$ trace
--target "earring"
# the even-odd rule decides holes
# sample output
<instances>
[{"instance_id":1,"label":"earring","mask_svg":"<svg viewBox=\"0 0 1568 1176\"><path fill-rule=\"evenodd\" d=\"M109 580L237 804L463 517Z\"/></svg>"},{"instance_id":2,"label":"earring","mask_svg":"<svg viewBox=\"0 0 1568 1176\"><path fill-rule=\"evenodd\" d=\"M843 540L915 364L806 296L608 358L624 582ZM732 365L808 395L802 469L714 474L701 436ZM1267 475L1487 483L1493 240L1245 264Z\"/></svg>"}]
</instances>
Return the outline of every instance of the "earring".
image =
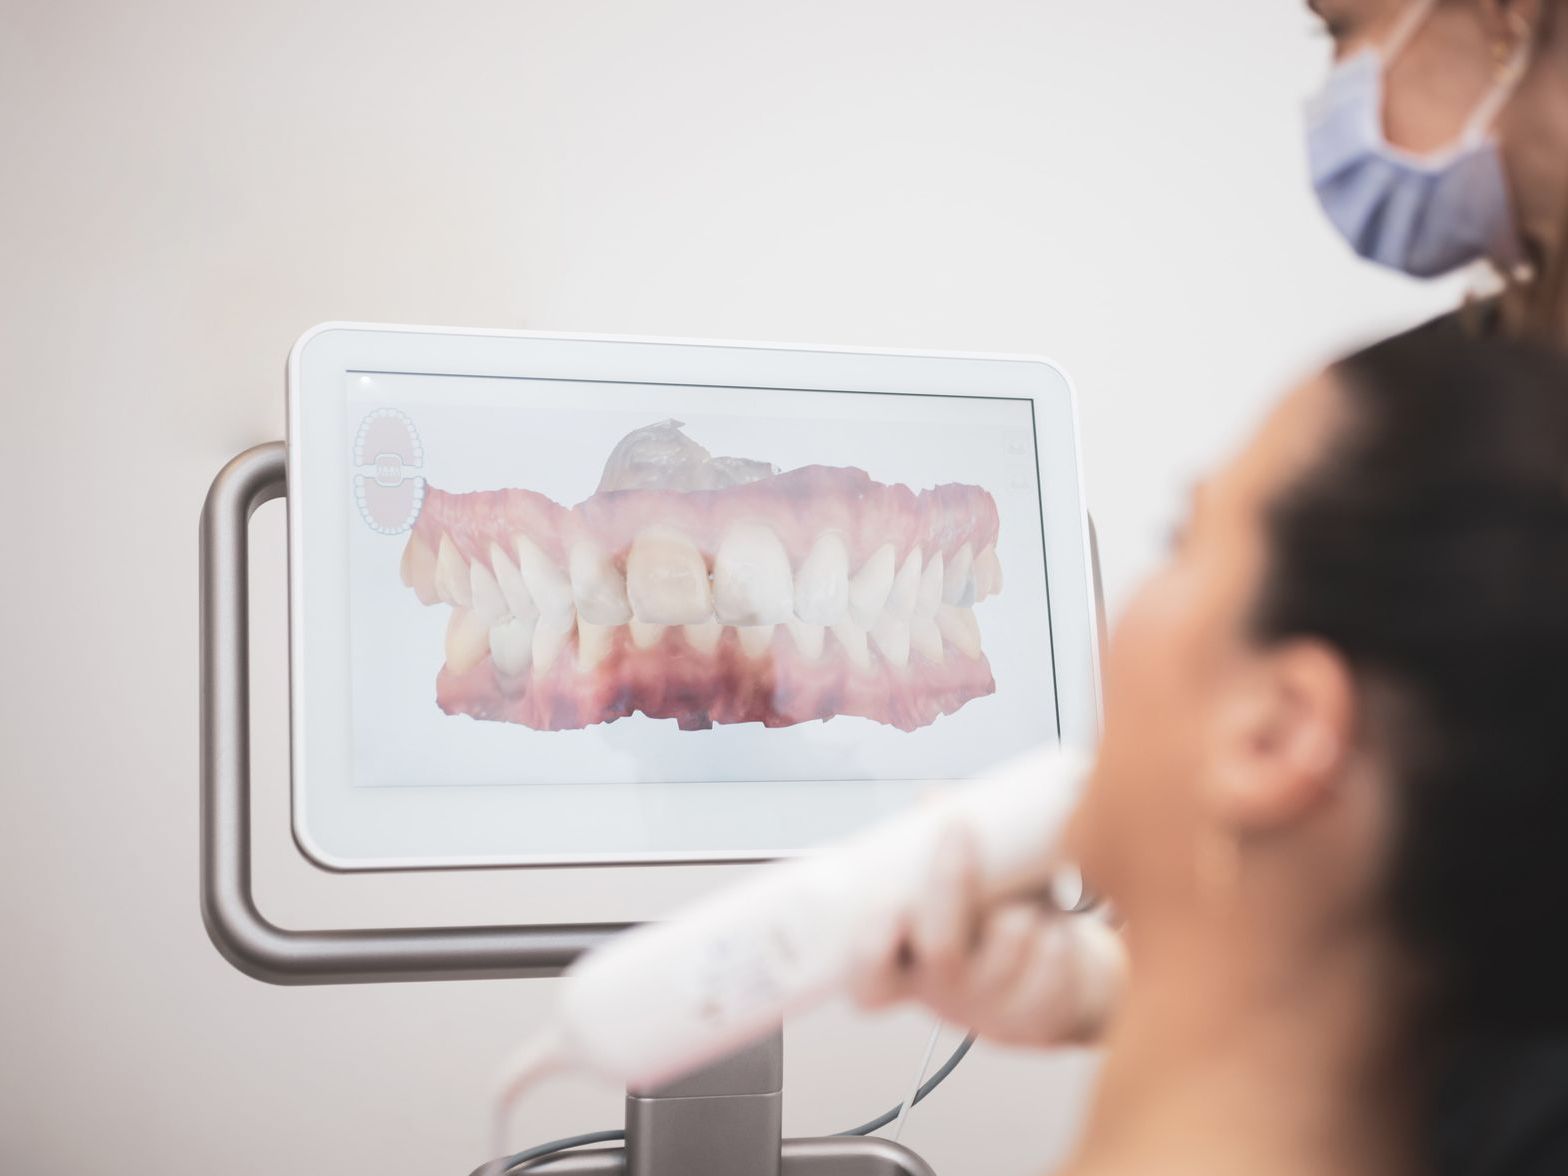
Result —
<instances>
[{"instance_id":1,"label":"earring","mask_svg":"<svg viewBox=\"0 0 1568 1176\"><path fill-rule=\"evenodd\" d=\"M1517 60L1516 54L1520 46L1533 38L1533 30L1528 20L1515 9L1510 8L1505 17L1509 24L1509 36L1498 36L1492 43L1492 51L1499 80L1506 79L1521 70L1523 63Z\"/></svg>"}]
</instances>

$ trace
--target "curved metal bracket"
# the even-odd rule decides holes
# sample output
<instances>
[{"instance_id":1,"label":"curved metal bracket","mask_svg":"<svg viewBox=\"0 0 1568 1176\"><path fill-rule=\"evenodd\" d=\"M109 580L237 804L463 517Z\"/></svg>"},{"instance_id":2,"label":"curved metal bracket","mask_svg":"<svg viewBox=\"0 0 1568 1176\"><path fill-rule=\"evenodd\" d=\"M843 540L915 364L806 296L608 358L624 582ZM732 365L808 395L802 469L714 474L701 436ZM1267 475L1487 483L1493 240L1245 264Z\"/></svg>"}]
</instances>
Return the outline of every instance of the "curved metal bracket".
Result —
<instances>
[{"instance_id":1,"label":"curved metal bracket","mask_svg":"<svg viewBox=\"0 0 1568 1176\"><path fill-rule=\"evenodd\" d=\"M253 899L251 873L248 612L248 526L255 509L286 492L285 445L274 441L251 449L232 459L213 481L203 508L200 527L201 905L204 923L215 946L237 969L265 982L295 985L555 976L582 953L628 925L622 923L304 931L280 928L262 916Z\"/></svg>"}]
</instances>

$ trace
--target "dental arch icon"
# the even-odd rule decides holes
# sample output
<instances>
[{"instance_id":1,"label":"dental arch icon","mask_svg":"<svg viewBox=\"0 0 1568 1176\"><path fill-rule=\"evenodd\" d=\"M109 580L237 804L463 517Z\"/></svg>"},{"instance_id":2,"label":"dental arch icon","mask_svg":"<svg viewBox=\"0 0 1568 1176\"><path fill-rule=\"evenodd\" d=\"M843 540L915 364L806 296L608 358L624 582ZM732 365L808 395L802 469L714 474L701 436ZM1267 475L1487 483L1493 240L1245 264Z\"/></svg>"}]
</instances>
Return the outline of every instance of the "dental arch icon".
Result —
<instances>
[{"instance_id":1,"label":"dental arch icon","mask_svg":"<svg viewBox=\"0 0 1568 1176\"><path fill-rule=\"evenodd\" d=\"M632 715L674 719L685 731L748 721L776 727L852 714L912 732L996 689L972 606L1002 589L996 504L980 486L949 484L921 491L876 482L857 467L808 466L782 473L762 462L711 456L672 420L629 433L611 453L596 493L570 509L526 488L452 493L429 487L402 558L402 578L424 604L452 607L436 698L442 711L548 730L578 729Z\"/></svg>"},{"instance_id":2,"label":"dental arch icon","mask_svg":"<svg viewBox=\"0 0 1568 1176\"><path fill-rule=\"evenodd\" d=\"M424 477L418 472L423 464L423 450L412 420L398 409L380 408L365 415L356 434L352 459L356 470L353 481L356 504L365 523L375 531L385 534L400 534L413 526L421 510L427 487Z\"/></svg>"}]
</instances>

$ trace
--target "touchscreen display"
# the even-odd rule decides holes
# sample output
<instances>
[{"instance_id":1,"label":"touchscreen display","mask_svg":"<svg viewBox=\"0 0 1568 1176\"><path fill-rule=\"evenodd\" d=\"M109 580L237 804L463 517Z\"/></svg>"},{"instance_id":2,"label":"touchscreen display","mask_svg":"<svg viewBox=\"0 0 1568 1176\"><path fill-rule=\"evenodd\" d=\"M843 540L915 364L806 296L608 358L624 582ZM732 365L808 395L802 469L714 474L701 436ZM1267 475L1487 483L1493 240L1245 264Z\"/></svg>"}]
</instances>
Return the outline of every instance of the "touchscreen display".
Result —
<instances>
[{"instance_id":1,"label":"touchscreen display","mask_svg":"<svg viewBox=\"0 0 1568 1176\"><path fill-rule=\"evenodd\" d=\"M353 781L363 787L399 786L958 779L1059 735L1033 407L1029 399L597 382L351 371L346 377L341 505L346 517Z\"/></svg>"}]
</instances>

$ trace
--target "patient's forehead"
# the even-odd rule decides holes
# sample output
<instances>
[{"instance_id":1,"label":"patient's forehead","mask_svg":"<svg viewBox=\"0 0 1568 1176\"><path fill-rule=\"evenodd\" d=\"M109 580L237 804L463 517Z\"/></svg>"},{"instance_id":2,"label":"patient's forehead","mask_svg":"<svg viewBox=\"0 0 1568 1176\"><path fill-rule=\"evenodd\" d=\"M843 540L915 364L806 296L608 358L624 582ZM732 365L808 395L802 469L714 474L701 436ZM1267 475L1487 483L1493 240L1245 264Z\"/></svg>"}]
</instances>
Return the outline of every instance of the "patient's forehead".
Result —
<instances>
[{"instance_id":1,"label":"patient's forehead","mask_svg":"<svg viewBox=\"0 0 1568 1176\"><path fill-rule=\"evenodd\" d=\"M1344 421L1343 397L1335 376L1325 371L1301 383L1278 401L1265 417L1250 440L1220 472L1215 481L1222 496L1233 500L1233 505L1250 511L1263 505L1317 464L1330 440Z\"/></svg>"}]
</instances>

